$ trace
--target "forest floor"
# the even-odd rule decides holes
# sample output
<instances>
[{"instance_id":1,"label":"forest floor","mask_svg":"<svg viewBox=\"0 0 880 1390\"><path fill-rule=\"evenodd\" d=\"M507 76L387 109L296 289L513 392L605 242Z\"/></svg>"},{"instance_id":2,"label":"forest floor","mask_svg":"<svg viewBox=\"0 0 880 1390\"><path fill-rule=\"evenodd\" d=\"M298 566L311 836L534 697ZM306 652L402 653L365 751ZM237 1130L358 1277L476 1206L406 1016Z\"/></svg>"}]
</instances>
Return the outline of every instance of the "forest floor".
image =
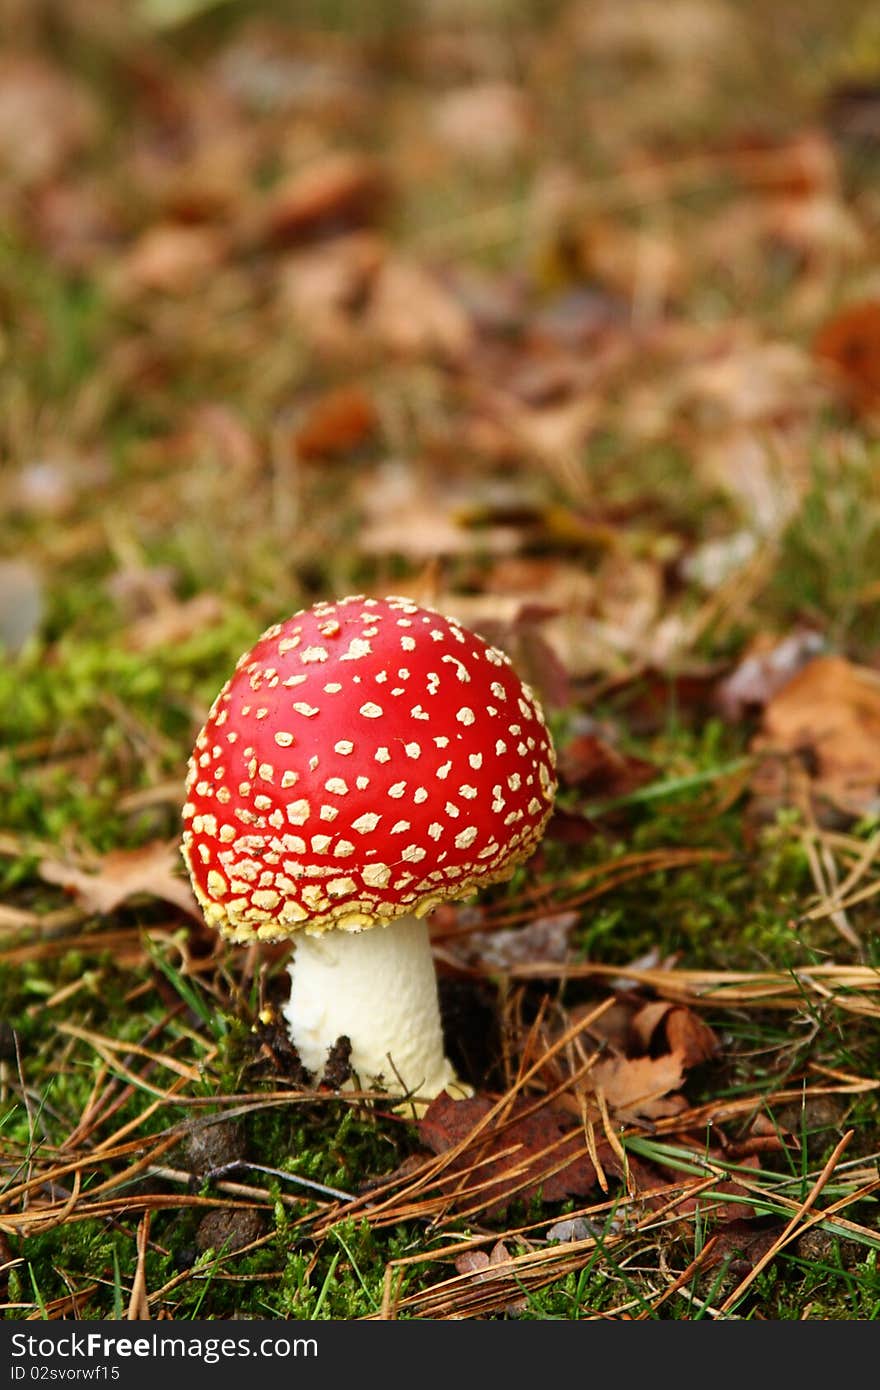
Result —
<instances>
[{"instance_id":1,"label":"forest floor","mask_svg":"<svg viewBox=\"0 0 880 1390\"><path fill-rule=\"evenodd\" d=\"M870 1319L879 1316L880 1009L880 26L856 0L732 4L722 0L305 4L187 0L0 3L0 415L0 1302L8 1318ZM303 1083L276 1018L287 987L284 948L227 946L201 921L178 853L185 764L208 707L239 656L268 625L317 600L355 593L402 594L456 616L504 649L541 698L558 748L561 792L541 848L510 882L431 917L448 1052L476 1094L411 1120L381 1095Z\"/></svg>"}]
</instances>

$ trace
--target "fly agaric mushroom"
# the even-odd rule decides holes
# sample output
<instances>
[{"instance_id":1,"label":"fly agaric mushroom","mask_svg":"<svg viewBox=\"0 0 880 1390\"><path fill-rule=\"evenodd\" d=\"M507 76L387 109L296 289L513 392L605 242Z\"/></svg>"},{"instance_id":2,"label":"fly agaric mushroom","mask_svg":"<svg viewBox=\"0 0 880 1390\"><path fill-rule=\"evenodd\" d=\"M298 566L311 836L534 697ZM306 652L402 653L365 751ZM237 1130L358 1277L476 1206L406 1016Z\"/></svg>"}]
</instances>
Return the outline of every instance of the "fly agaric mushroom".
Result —
<instances>
[{"instance_id":1,"label":"fly agaric mushroom","mask_svg":"<svg viewBox=\"0 0 880 1390\"><path fill-rule=\"evenodd\" d=\"M294 938L290 998L284 1010L293 1043L308 1070L320 1074L332 1044L343 1034L351 1040L351 1067L363 1084L381 1082L390 1093L430 1099L457 1082L444 1053L436 983L425 916L438 904L507 878L536 848L551 810L556 788L554 749L536 698L517 676L507 656L453 620L402 598L374 599L357 596L319 604L271 627L243 657L213 705L190 758L182 849L206 921L233 942Z\"/></svg>"}]
</instances>

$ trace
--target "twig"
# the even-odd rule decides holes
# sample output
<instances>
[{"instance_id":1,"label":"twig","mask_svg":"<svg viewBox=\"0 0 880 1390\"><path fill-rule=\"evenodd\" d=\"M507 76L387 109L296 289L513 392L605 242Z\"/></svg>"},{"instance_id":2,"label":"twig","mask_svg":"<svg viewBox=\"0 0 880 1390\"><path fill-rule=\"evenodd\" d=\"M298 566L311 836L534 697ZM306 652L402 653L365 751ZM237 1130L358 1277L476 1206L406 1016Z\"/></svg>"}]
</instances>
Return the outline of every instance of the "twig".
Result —
<instances>
[{"instance_id":1,"label":"twig","mask_svg":"<svg viewBox=\"0 0 880 1390\"><path fill-rule=\"evenodd\" d=\"M738 1303L746 1290L781 1250L798 1232L798 1226L813 1206L832 1175L839 1158L854 1136L855 1130L849 1130L843 1135L804 1202L800 1205L780 1235L723 1303L718 1311L723 1316Z\"/></svg>"}]
</instances>

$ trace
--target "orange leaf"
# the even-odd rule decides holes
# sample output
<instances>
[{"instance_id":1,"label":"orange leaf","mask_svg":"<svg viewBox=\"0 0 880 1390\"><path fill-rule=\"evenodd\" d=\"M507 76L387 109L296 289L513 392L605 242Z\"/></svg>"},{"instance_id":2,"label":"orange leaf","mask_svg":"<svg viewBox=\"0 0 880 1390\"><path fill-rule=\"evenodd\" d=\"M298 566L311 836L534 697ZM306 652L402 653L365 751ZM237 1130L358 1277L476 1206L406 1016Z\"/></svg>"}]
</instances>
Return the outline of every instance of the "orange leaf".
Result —
<instances>
[{"instance_id":1,"label":"orange leaf","mask_svg":"<svg viewBox=\"0 0 880 1390\"><path fill-rule=\"evenodd\" d=\"M362 444L375 433L378 425L378 415L372 399L361 386L351 385L326 392L312 403L295 433L294 441L299 455L305 459L316 459L344 454Z\"/></svg>"},{"instance_id":2,"label":"orange leaf","mask_svg":"<svg viewBox=\"0 0 880 1390\"><path fill-rule=\"evenodd\" d=\"M825 324L815 340L814 351L818 358L829 363L841 382L844 391L856 409L868 410L880 404L880 300L867 300L847 307Z\"/></svg>"}]
</instances>

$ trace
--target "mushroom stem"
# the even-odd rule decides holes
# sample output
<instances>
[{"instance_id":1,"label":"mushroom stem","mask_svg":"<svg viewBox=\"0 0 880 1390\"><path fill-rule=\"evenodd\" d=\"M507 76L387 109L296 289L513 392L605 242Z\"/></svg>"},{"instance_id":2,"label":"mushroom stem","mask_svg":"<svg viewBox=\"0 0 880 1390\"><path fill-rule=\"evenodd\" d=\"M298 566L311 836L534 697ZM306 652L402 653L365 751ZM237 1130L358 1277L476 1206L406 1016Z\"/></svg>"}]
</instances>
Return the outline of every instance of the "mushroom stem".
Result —
<instances>
[{"instance_id":1,"label":"mushroom stem","mask_svg":"<svg viewBox=\"0 0 880 1390\"><path fill-rule=\"evenodd\" d=\"M305 1067L320 1076L330 1047L344 1034L351 1040L351 1069L363 1087L380 1084L391 1094L417 1097L413 1107L417 1113L444 1089L459 1095L471 1093L457 1078L444 1052L435 973L426 921L407 916L355 933L335 929L318 935L298 934L290 967L291 994L283 1009L292 1040Z\"/></svg>"}]
</instances>

